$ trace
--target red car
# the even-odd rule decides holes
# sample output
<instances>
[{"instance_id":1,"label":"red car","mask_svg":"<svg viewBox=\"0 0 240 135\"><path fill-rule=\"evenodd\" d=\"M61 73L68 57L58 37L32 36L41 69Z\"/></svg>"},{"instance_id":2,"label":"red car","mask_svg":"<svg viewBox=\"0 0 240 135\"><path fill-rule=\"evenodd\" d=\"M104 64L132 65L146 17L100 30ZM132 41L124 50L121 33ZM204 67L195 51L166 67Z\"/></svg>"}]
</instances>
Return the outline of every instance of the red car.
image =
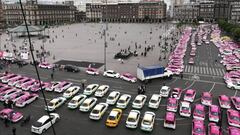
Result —
<instances>
[{"instance_id":1,"label":"red car","mask_svg":"<svg viewBox=\"0 0 240 135\"><path fill-rule=\"evenodd\" d=\"M201 103L204 105L208 106L212 105L212 94L209 92L203 92L201 96Z\"/></svg>"},{"instance_id":2,"label":"red car","mask_svg":"<svg viewBox=\"0 0 240 135\"><path fill-rule=\"evenodd\" d=\"M218 98L219 104L221 108L223 108L227 109L231 108L231 104L230 99L228 96L224 95L220 95Z\"/></svg>"},{"instance_id":3,"label":"red car","mask_svg":"<svg viewBox=\"0 0 240 135\"><path fill-rule=\"evenodd\" d=\"M193 118L199 120L204 120L205 118L205 109L204 105L198 104L196 104L193 112Z\"/></svg>"}]
</instances>

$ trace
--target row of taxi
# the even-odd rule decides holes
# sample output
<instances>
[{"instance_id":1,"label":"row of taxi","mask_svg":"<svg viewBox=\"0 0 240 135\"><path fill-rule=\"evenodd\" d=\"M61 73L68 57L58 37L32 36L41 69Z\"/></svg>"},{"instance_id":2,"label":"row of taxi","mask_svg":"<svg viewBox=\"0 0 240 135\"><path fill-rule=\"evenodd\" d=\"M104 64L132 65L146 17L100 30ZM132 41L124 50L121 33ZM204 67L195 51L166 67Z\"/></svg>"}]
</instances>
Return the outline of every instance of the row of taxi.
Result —
<instances>
[{"instance_id":1,"label":"row of taxi","mask_svg":"<svg viewBox=\"0 0 240 135\"><path fill-rule=\"evenodd\" d=\"M170 54L169 59L169 60L166 70L172 71L173 73L178 75L182 72L183 72L184 67L184 63L183 58L184 58L187 47L187 44L190 38L192 29L191 27L187 27L184 31L184 32L181 38L180 38L178 43L174 51Z\"/></svg>"},{"instance_id":2,"label":"row of taxi","mask_svg":"<svg viewBox=\"0 0 240 135\"><path fill-rule=\"evenodd\" d=\"M230 71L224 75L224 79L226 83L228 88L240 90L240 83L239 74L238 74L240 71L240 49L237 43L231 41L231 39L224 37L221 38L221 30L215 25L213 25L212 27L213 33L212 31L211 37L213 42L219 49L220 54L222 58L222 59L220 62L225 66L227 71Z\"/></svg>"}]
</instances>

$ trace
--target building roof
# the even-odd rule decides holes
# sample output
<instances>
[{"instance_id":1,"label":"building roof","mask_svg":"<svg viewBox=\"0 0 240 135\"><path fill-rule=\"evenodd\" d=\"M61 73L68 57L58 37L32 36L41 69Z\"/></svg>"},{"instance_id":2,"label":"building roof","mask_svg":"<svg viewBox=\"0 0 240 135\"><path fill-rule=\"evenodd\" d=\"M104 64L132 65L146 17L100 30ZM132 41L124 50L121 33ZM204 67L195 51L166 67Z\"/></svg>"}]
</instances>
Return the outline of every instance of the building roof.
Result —
<instances>
[{"instance_id":1,"label":"building roof","mask_svg":"<svg viewBox=\"0 0 240 135\"><path fill-rule=\"evenodd\" d=\"M20 33L27 32L27 28L26 28L25 24L23 24L21 25L16 27L8 30L8 32L13 33ZM28 24L28 28L29 32L40 32L44 30L46 28L39 26L35 26Z\"/></svg>"}]
</instances>

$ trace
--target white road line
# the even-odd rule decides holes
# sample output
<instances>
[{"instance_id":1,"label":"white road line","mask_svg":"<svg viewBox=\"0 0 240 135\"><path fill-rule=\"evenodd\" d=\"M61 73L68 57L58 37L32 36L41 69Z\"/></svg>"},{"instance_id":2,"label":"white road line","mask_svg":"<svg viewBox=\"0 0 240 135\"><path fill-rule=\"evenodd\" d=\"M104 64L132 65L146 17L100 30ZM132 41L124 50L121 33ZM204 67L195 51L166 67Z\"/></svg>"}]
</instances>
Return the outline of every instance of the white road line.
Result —
<instances>
[{"instance_id":1,"label":"white road line","mask_svg":"<svg viewBox=\"0 0 240 135\"><path fill-rule=\"evenodd\" d=\"M188 72L188 65L186 65L184 69L184 72Z\"/></svg>"},{"instance_id":2,"label":"white road line","mask_svg":"<svg viewBox=\"0 0 240 135\"><path fill-rule=\"evenodd\" d=\"M216 83L213 83L213 84L210 90L209 91L210 94L214 88L214 87Z\"/></svg>"},{"instance_id":3,"label":"white road line","mask_svg":"<svg viewBox=\"0 0 240 135\"><path fill-rule=\"evenodd\" d=\"M210 66L209 70L209 74L212 75L212 68Z\"/></svg>"},{"instance_id":4,"label":"white road line","mask_svg":"<svg viewBox=\"0 0 240 135\"><path fill-rule=\"evenodd\" d=\"M184 90L188 89L189 88L194 85L194 84L196 81L195 79L190 85L183 89Z\"/></svg>"},{"instance_id":5,"label":"white road line","mask_svg":"<svg viewBox=\"0 0 240 135\"><path fill-rule=\"evenodd\" d=\"M215 83L221 85L227 85L225 83L215 82L211 81L199 80L193 80L197 82L211 83ZM183 80L192 81L192 79L187 78L183 78Z\"/></svg>"},{"instance_id":6,"label":"white road line","mask_svg":"<svg viewBox=\"0 0 240 135\"><path fill-rule=\"evenodd\" d=\"M202 74L202 67L200 67L200 74Z\"/></svg>"},{"instance_id":7,"label":"white road line","mask_svg":"<svg viewBox=\"0 0 240 135\"><path fill-rule=\"evenodd\" d=\"M216 69L212 68L213 72L213 75L216 75L215 70Z\"/></svg>"},{"instance_id":8,"label":"white road line","mask_svg":"<svg viewBox=\"0 0 240 135\"><path fill-rule=\"evenodd\" d=\"M220 72L219 74L217 67L216 70L217 77L218 76L220 76Z\"/></svg>"},{"instance_id":9,"label":"white road line","mask_svg":"<svg viewBox=\"0 0 240 135\"><path fill-rule=\"evenodd\" d=\"M189 65L188 64L188 68L187 72L190 73L190 69L191 70Z\"/></svg>"},{"instance_id":10,"label":"white road line","mask_svg":"<svg viewBox=\"0 0 240 135\"><path fill-rule=\"evenodd\" d=\"M44 98L43 97L39 97L39 99L44 100ZM50 101L51 99L46 98L47 101Z\"/></svg>"},{"instance_id":11,"label":"white road line","mask_svg":"<svg viewBox=\"0 0 240 135\"><path fill-rule=\"evenodd\" d=\"M203 67L204 71L203 74L206 74L206 67Z\"/></svg>"},{"instance_id":12,"label":"white road line","mask_svg":"<svg viewBox=\"0 0 240 135\"><path fill-rule=\"evenodd\" d=\"M199 73L199 66L197 66L196 69L196 73Z\"/></svg>"},{"instance_id":13,"label":"white road line","mask_svg":"<svg viewBox=\"0 0 240 135\"><path fill-rule=\"evenodd\" d=\"M198 73L195 71L197 71L197 67L195 65L194 68L194 73Z\"/></svg>"},{"instance_id":14,"label":"white road line","mask_svg":"<svg viewBox=\"0 0 240 135\"><path fill-rule=\"evenodd\" d=\"M209 67L206 67L206 74L209 74Z\"/></svg>"},{"instance_id":15,"label":"white road line","mask_svg":"<svg viewBox=\"0 0 240 135\"><path fill-rule=\"evenodd\" d=\"M223 69L221 69L223 73L223 76L225 74L225 70Z\"/></svg>"},{"instance_id":16,"label":"white road line","mask_svg":"<svg viewBox=\"0 0 240 135\"><path fill-rule=\"evenodd\" d=\"M209 77L213 77L214 76L216 78L223 78L219 76L210 75L198 74L196 75L200 76ZM194 75L196 74L190 73L185 73L183 74L190 75Z\"/></svg>"},{"instance_id":17,"label":"white road line","mask_svg":"<svg viewBox=\"0 0 240 135\"><path fill-rule=\"evenodd\" d=\"M237 96L238 90L236 90L234 96L235 98L236 94Z\"/></svg>"}]
</instances>

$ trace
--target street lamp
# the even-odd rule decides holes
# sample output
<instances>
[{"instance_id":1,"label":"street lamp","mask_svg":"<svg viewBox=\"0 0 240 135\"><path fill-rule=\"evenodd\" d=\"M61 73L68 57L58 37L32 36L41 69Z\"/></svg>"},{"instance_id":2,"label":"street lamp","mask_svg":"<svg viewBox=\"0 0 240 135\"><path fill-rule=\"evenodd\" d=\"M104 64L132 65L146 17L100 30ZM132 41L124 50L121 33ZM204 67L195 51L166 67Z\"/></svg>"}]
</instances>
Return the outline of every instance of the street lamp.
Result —
<instances>
[{"instance_id":1,"label":"street lamp","mask_svg":"<svg viewBox=\"0 0 240 135\"><path fill-rule=\"evenodd\" d=\"M105 29L103 35L104 33L104 70L105 72L107 67L106 66L106 50L107 46L106 35L107 33L106 32L108 29L107 16L107 0L105 0L105 17L106 15L105 20Z\"/></svg>"}]
</instances>

